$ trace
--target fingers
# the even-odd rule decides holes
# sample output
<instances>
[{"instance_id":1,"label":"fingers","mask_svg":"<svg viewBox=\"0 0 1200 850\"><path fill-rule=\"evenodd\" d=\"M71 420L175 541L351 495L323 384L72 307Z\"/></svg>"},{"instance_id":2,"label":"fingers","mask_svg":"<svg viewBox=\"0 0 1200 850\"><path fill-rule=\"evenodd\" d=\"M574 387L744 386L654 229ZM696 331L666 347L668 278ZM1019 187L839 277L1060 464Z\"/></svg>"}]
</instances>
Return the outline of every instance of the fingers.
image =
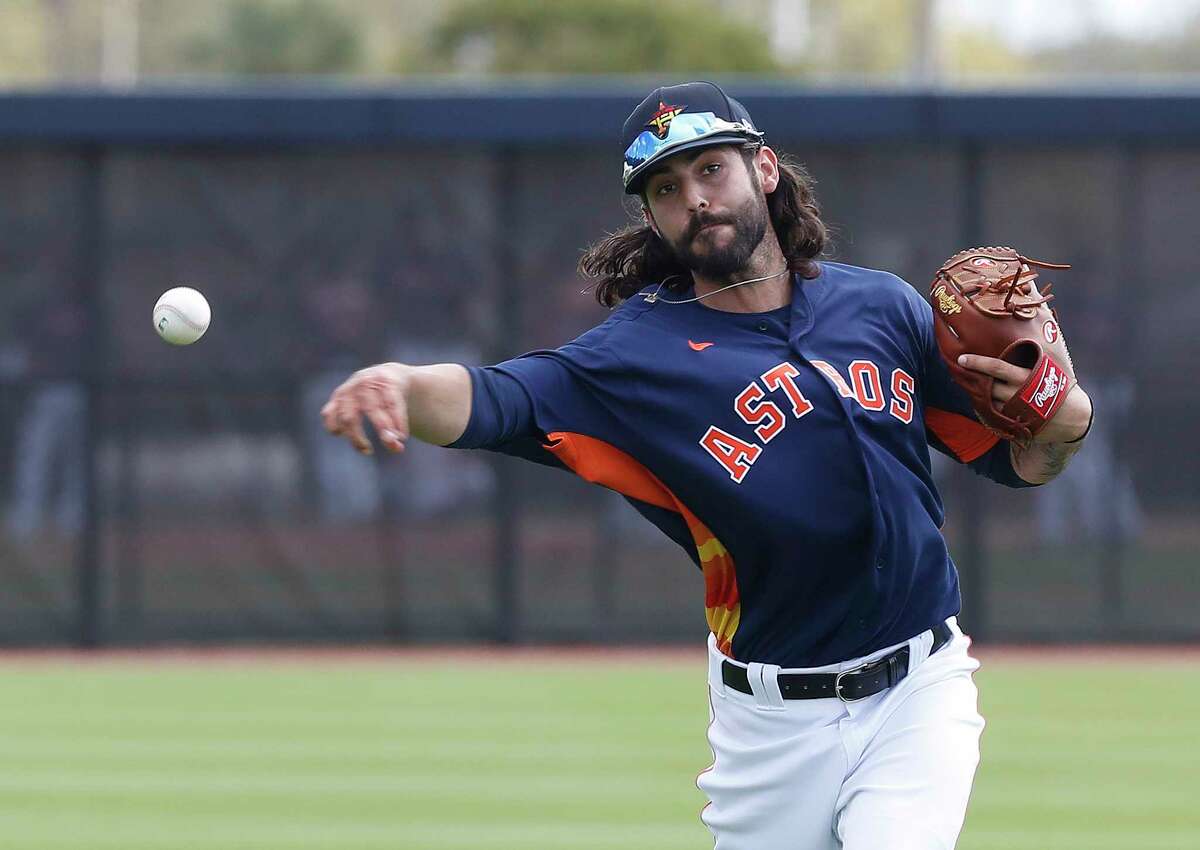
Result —
<instances>
[{"instance_id":1,"label":"fingers","mask_svg":"<svg viewBox=\"0 0 1200 850\"><path fill-rule=\"evenodd\" d=\"M1031 370L1012 364L1000 359L978 355L963 354L958 359L958 365L990 376L995 379L992 386L992 398L1002 404L1008 401L1028 379Z\"/></svg>"},{"instance_id":2,"label":"fingers","mask_svg":"<svg viewBox=\"0 0 1200 850\"><path fill-rule=\"evenodd\" d=\"M392 439L396 444L399 450L410 435L410 429L405 398L399 389L394 385L389 384L380 387L379 393L381 408L387 417ZM387 442L388 437L381 433Z\"/></svg>"},{"instance_id":3,"label":"fingers","mask_svg":"<svg viewBox=\"0 0 1200 850\"><path fill-rule=\"evenodd\" d=\"M373 454L373 448L364 430L362 406L355 393L347 393L339 401L336 416L340 434L348 439L357 451L367 455Z\"/></svg>"},{"instance_id":4,"label":"fingers","mask_svg":"<svg viewBox=\"0 0 1200 850\"><path fill-rule=\"evenodd\" d=\"M364 418L370 421L385 447L393 452L401 452L409 435L407 415L401 391L392 382L370 369L356 374L337 388L321 411L322 421L329 433L347 438L356 449L364 454L373 454L373 447L365 432L363 422Z\"/></svg>"},{"instance_id":5,"label":"fingers","mask_svg":"<svg viewBox=\"0 0 1200 850\"><path fill-rule=\"evenodd\" d=\"M388 450L395 452L403 450L403 440L407 438L407 423L403 421L404 417L398 415L402 408L396 400L396 394L391 388L375 382L368 382L361 388L359 396L362 412L371 423L381 441Z\"/></svg>"},{"instance_id":6,"label":"fingers","mask_svg":"<svg viewBox=\"0 0 1200 850\"><path fill-rule=\"evenodd\" d=\"M335 414L338 398L336 390L327 402L322 408L320 412L324 426L329 433L334 434L338 434L339 430L336 424L336 419Z\"/></svg>"},{"instance_id":7,"label":"fingers","mask_svg":"<svg viewBox=\"0 0 1200 850\"><path fill-rule=\"evenodd\" d=\"M958 364L963 367L989 375L996 379L1020 387L1027 380L1031 370L1012 364L1000 359L978 355L963 354L958 359Z\"/></svg>"},{"instance_id":8,"label":"fingers","mask_svg":"<svg viewBox=\"0 0 1200 850\"><path fill-rule=\"evenodd\" d=\"M353 377L337 387L321 410L321 416L326 430L335 435L342 435L345 425L342 420L343 405L348 395L353 392L354 377Z\"/></svg>"},{"instance_id":9,"label":"fingers","mask_svg":"<svg viewBox=\"0 0 1200 850\"><path fill-rule=\"evenodd\" d=\"M355 377L337 387L321 411L324 426L331 434L346 437L357 450L364 454L370 454L374 451L362 427L362 408L356 396L357 387Z\"/></svg>"}]
</instances>

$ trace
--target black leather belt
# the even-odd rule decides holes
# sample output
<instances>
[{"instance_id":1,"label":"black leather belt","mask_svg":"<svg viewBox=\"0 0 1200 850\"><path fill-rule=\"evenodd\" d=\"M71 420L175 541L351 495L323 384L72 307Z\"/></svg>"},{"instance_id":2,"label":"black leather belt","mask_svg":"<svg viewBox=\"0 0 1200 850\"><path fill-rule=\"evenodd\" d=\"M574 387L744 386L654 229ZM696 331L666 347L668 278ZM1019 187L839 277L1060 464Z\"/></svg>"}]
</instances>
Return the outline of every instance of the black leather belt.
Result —
<instances>
[{"instance_id":1,"label":"black leather belt","mask_svg":"<svg viewBox=\"0 0 1200 850\"><path fill-rule=\"evenodd\" d=\"M782 697L786 699L804 699L837 698L845 702L852 702L869 697L897 684L908 675L910 650L907 644L888 655L861 667L836 673L803 674L799 673L780 673L777 678ZM722 680L726 686L745 694L753 694L747 676L747 668L724 660L722 664ZM934 639L929 655L935 653L950 641L953 633L945 622L932 627Z\"/></svg>"}]
</instances>

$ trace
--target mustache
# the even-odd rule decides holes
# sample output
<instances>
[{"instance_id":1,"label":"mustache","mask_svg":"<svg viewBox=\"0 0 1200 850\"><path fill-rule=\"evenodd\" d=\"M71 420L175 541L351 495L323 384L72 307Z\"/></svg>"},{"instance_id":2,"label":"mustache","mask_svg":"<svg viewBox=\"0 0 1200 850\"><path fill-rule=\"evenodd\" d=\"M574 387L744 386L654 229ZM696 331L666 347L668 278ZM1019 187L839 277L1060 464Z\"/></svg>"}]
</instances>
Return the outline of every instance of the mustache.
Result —
<instances>
[{"instance_id":1,"label":"mustache","mask_svg":"<svg viewBox=\"0 0 1200 850\"><path fill-rule=\"evenodd\" d=\"M728 215L720 215L698 214L692 218L685 233L685 237L689 242L694 239L702 228L710 225L723 224L734 225L735 221L733 217Z\"/></svg>"}]
</instances>

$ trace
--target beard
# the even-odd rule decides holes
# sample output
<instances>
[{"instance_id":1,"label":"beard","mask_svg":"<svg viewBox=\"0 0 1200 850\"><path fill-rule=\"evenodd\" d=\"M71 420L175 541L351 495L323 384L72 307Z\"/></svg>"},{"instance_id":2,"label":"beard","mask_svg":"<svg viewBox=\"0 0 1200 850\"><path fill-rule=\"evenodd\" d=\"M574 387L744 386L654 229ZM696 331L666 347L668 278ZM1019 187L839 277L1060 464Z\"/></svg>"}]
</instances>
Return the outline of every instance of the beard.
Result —
<instances>
[{"instance_id":1,"label":"beard","mask_svg":"<svg viewBox=\"0 0 1200 850\"><path fill-rule=\"evenodd\" d=\"M680 239L664 243L677 260L692 271L712 280L726 280L746 267L751 257L764 238L769 224L769 214L765 197L755 192L742 206L730 212L719 215L700 213L693 217ZM733 228L733 238L719 248L712 244L713 231L700 232L702 227L725 223ZM708 243L707 250L697 251L697 246Z\"/></svg>"}]
</instances>

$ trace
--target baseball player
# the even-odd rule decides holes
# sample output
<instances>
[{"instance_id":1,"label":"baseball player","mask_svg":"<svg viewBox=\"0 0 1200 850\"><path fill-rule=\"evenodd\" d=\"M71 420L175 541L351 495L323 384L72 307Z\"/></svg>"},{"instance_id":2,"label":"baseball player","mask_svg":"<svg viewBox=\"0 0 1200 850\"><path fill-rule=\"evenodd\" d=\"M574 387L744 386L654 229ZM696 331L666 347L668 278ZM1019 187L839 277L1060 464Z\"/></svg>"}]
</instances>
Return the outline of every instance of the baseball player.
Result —
<instances>
[{"instance_id":1,"label":"baseball player","mask_svg":"<svg viewBox=\"0 0 1200 850\"><path fill-rule=\"evenodd\" d=\"M703 573L708 627L712 765L697 781L710 800L701 815L721 850L947 850L957 841L979 756L980 718L967 640L955 620L961 602L956 571L941 533L943 506L930 472L929 446L1008 487L1047 482L1062 470L1089 427L1091 404L1083 390L1072 391L1031 444L1009 443L981 425L937 352L930 306L914 289L890 273L819 260L827 236L806 174L768 148L746 109L711 82L657 88L628 116L623 135L625 191L641 198L643 220L588 249L581 263L601 302L615 308L603 323L556 350L536 351L494 366L381 364L358 372L336 390L321 412L327 428L369 454L366 418L387 450L400 451L411 437L446 446L490 449L562 467L625 496L640 513L686 550ZM1031 372L998 359L968 355L958 365L992 377L997 403L1010 398Z\"/></svg>"}]
</instances>

